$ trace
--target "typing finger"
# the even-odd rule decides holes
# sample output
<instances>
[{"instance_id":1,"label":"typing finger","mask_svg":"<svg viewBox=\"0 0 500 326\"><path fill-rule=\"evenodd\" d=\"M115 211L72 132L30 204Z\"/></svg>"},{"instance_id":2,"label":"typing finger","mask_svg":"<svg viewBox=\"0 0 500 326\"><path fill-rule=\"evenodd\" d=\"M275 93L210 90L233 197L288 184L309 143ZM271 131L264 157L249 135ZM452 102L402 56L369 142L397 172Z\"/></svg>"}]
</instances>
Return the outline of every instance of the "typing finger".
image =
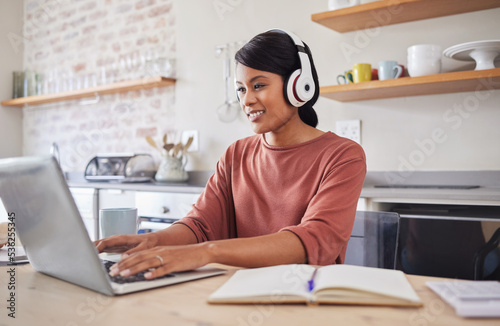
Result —
<instances>
[{"instance_id":1,"label":"typing finger","mask_svg":"<svg viewBox=\"0 0 500 326\"><path fill-rule=\"evenodd\" d=\"M124 259L110 268L110 275L115 276L119 275L123 277L128 277L144 271L159 267L163 264L163 261L151 254L140 253L128 257Z\"/></svg>"}]
</instances>

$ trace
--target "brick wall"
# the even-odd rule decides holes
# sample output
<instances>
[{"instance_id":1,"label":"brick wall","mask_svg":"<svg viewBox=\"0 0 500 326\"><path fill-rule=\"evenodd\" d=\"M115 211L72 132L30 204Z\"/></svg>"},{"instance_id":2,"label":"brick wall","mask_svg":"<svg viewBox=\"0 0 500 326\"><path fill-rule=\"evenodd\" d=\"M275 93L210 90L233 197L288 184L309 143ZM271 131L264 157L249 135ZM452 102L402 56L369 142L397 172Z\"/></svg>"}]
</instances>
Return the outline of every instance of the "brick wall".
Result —
<instances>
[{"instance_id":1,"label":"brick wall","mask_svg":"<svg viewBox=\"0 0 500 326\"><path fill-rule=\"evenodd\" d=\"M143 76L147 59L159 57L175 58L175 18L172 0L25 0L24 41L24 68L44 73L44 87L46 91L59 91ZM175 105L174 86L163 88L102 96L97 104L90 101L69 101L25 108L23 112L23 155L39 155L48 154L52 143L56 142L59 146L62 166L65 171L82 171L89 160L98 153L137 152L153 152L144 139L147 134L158 139L166 132L175 136Z\"/></svg>"}]
</instances>

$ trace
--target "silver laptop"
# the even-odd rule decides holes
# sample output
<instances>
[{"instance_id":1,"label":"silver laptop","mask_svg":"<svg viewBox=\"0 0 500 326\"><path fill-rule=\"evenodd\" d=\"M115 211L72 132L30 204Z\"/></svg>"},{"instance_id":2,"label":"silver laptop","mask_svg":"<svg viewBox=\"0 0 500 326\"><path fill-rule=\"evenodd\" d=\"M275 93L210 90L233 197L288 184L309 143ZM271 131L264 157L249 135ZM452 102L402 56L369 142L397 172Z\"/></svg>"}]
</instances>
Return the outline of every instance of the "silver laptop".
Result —
<instances>
[{"instance_id":1,"label":"silver laptop","mask_svg":"<svg viewBox=\"0 0 500 326\"><path fill-rule=\"evenodd\" d=\"M52 157L20 157L14 158L0 159L0 197L7 211L15 214L15 225L17 233L24 247L32 267L37 271L74 284L108 295L117 295L159 287L222 274L227 271L221 269L205 267L191 271L170 274L163 279L145 280L117 283L112 280L105 268L92 241L91 241L57 161Z\"/></svg>"}]
</instances>

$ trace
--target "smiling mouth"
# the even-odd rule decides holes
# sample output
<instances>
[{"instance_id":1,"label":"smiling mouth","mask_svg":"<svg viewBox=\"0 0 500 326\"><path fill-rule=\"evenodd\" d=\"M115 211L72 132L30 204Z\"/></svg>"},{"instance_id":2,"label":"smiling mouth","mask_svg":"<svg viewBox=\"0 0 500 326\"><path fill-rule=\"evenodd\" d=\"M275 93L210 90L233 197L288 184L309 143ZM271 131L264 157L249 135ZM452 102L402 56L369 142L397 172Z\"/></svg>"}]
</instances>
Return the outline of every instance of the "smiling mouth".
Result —
<instances>
[{"instance_id":1,"label":"smiling mouth","mask_svg":"<svg viewBox=\"0 0 500 326\"><path fill-rule=\"evenodd\" d=\"M258 111L256 112L255 112L247 114L248 117L252 119L254 119L260 116L265 112L263 111Z\"/></svg>"}]
</instances>

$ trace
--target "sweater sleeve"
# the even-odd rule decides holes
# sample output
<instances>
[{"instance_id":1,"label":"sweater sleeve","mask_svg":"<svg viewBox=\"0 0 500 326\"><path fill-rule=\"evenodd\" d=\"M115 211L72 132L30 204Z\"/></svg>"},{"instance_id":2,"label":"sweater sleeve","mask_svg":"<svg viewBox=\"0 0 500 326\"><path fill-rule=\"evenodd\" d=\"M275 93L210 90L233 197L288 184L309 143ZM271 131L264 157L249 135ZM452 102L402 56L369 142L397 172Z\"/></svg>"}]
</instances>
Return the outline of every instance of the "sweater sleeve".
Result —
<instances>
[{"instance_id":1,"label":"sweater sleeve","mask_svg":"<svg viewBox=\"0 0 500 326\"><path fill-rule=\"evenodd\" d=\"M236 229L234 219L234 203L232 195L231 182L231 174L228 165L230 161L228 158L233 154L230 147L221 159L217 163L215 172L208 181L205 189L186 216L173 224L183 224L191 229L196 236L198 243L213 240L227 239L236 237Z\"/></svg>"},{"instance_id":2,"label":"sweater sleeve","mask_svg":"<svg viewBox=\"0 0 500 326\"><path fill-rule=\"evenodd\" d=\"M297 235L302 242L307 253L308 263L314 265L325 265L344 262L347 245L353 226L358 201L366 172L365 154L359 144L353 144L341 155L342 159L337 161L329 167L316 193L308 205L299 225L286 227L280 231L290 231Z\"/></svg>"}]
</instances>

